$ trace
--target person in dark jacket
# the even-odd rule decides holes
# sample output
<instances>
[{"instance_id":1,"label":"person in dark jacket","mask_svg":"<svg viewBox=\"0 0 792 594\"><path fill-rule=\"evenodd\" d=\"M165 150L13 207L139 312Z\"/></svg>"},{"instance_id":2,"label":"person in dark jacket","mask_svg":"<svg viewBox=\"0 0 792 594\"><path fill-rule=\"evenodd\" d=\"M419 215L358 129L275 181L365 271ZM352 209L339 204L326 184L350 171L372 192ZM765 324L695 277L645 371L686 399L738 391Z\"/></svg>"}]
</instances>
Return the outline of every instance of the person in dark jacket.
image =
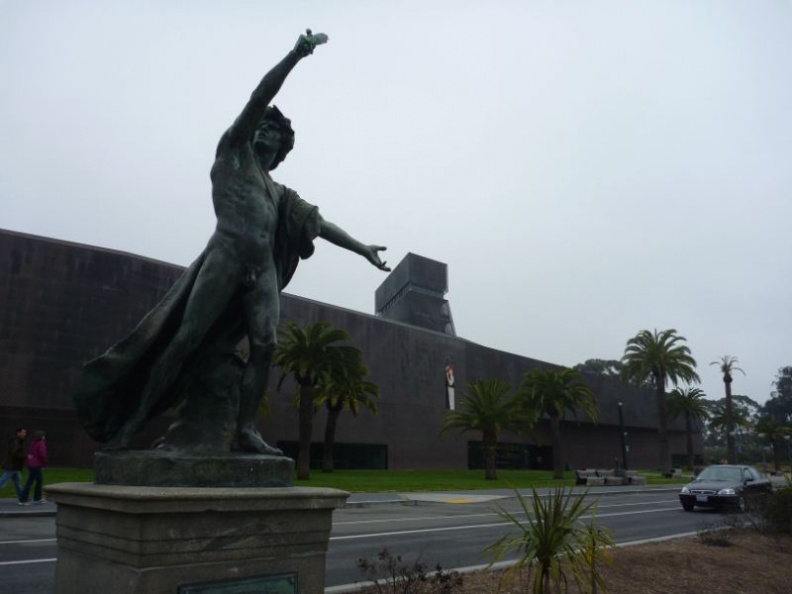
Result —
<instances>
[{"instance_id":1,"label":"person in dark jacket","mask_svg":"<svg viewBox=\"0 0 792 594\"><path fill-rule=\"evenodd\" d=\"M30 444L27 457L28 477L25 485L19 498L19 505L30 505L28 499L31 486L34 487L33 503L38 504L42 504L47 503L42 494L43 480L43 469L47 464L47 450L45 440L45 431L38 430L33 433L33 439Z\"/></svg>"},{"instance_id":2,"label":"person in dark jacket","mask_svg":"<svg viewBox=\"0 0 792 594\"><path fill-rule=\"evenodd\" d=\"M16 430L15 437L9 440L8 446L4 460L4 470L3 474L0 478L0 490L4 487L9 480L13 482L16 492L17 498L19 498L22 492L21 477L27 455L25 451L25 439L27 435L27 429L20 428Z\"/></svg>"}]
</instances>

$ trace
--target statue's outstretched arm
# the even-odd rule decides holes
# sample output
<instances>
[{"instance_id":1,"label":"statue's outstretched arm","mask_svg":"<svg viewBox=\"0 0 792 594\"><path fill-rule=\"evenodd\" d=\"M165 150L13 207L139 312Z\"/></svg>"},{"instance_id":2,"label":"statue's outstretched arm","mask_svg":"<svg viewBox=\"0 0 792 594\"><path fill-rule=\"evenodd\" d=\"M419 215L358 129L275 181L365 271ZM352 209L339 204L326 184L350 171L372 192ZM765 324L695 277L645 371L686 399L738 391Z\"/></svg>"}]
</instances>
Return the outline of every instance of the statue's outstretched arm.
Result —
<instances>
[{"instance_id":1,"label":"statue's outstretched arm","mask_svg":"<svg viewBox=\"0 0 792 594\"><path fill-rule=\"evenodd\" d=\"M275 66L266 74L253 92L250 99L228 132L228 140L233 144L246 142L251 138L267 108L280 89L287 76L301 59L313 53L314 47L328 42L328 36L322 33L312 34L309 28L305 35L301 35L292 50Z\"/></svg>"},{"instance_id":2,"label":"statue's outstretched arm","mask_svg":"<svg viewBox=\"0 0 792 594\"><path fill-rule=\"evenodd\" d=\"M371 264L384 271L391 271L386 262L381 260L378 252L388 249L384 246L372 245L366 245L351 236L345 231L336 225L324 219L320 216L320 227L319 236L328 241L338 246L351 251L360 255L367 259Z\"/></svg>"}]
</instances>

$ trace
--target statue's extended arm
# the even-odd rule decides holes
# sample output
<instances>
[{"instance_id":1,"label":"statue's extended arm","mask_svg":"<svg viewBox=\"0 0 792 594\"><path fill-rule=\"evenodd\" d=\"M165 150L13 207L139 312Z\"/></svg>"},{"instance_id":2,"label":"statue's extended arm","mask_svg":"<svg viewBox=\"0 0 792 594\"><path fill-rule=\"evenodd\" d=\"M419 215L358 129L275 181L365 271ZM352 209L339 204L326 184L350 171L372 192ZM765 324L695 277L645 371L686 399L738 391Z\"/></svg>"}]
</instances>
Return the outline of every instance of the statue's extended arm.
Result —
<instances>
[{"instance_id":1,"label":"statue's extended arm","mask_svg":"<svg viewBox=\"0 0 792 594\"><path fill-rule=\"evenodd\" d=\"M352 237L346 232L335 224L327 221L320 216L320 227L319 236L328 241L340 247L344 248L360 255L367 259L371 264L384 271L390 271L390 268L386 266L387 263L381 260L378 252L388 249L384 246L372 245L366 245Z\"/></svg>"},{"instance_id":2,"label":"statue's extended arm","mask_svg":"<svg viewBox=\"0 0 792 594\"><path fill-rule=\"evenodd\" d=\"M229 131L229 139L232 145L250 140L267 108L280 89L287 76L301 59L313 53L315 46L328 42L328 36L322 33L312 34L309 28L304 35L300 36L294 48L275 66L266 74L253 92L250 99Z\"/></svg>"}]
</instances>

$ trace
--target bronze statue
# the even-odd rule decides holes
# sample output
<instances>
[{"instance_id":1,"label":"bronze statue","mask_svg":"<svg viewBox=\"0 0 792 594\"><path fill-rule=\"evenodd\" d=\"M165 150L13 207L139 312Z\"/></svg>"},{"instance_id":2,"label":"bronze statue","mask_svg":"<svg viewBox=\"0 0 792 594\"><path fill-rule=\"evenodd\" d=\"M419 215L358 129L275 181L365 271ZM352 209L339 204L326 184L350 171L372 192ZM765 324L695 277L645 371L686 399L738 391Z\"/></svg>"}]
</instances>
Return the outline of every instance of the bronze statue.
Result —
<instances>
[{"instance_id":1,"label":"bronze statue","mask_svg":"<svg viewBox=\"0 0 792 594\"><path fill-rule=\"evenodd\" d=\"M381 270L390 270L378 255L385 247L363 244L320 215L317 208L302 200L294 191L273 181L270 174L294 146L294 133L289 122L271 102L296 64L329 39L323 34L312 34L308 29L285 58L265 75L239 116L220 139L211 173L213 202L218 226L204 251L128 337L85 366L75 399L78 414L89 435L113 449L125 449L146 421L198 393L206 401L223 400L222 414L194 409L175 424L173 440L165 439L165 446L195 450L221 448L267 454L282 454L263 440L253 425L264 393L275 348L279 311L279 293L291 279L299 260L312 255L316 236L359 254ZM223 422L230 428L218 439L202 444L207 426ZM237 344L246 335L249 342L249 358L245 363L234 354ZM185 424L198 424L183 436ZM227 418L231 409L237 418Z\"/></svg>"}]
</instances>

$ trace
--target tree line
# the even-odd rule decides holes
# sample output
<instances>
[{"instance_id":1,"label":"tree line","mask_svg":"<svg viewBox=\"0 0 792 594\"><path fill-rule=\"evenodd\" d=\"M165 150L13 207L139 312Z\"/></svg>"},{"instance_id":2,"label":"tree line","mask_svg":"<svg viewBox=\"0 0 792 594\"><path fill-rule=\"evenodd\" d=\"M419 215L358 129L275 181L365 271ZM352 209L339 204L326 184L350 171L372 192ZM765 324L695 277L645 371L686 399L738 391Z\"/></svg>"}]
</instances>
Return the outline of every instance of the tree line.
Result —
<instances>
[{"instance_id":1,"label":"tree line","mask_svg":"<svg viewBox=\"0 0 792 594\"><path fill-rule=\"evenodd\" d=\"M663 474L671 473L671 455L668 431L669 420L685 419L687 464L694 466L693 434L705 427L708 439L725 441L727 462L736 463L736 436L751 431L754 437L772 448L777 471L784 445L792 434L792 366L779 368L771 398L762 406L746 396L731 394L734 373L745 373L738 365L737 357L726 355L711 363L719 368L723 378L725 397L718 401L708 400L702 390L694 385L700 383L695 361L685 339L674 328L660 331L642 330L628 340L621 360L590 359L571 368L537 368L526 371L516 389L500 378L477 378L468 383L455 410L446 410L441 431L460 430L480 433L484 449L485 479L497 479L496 460L498 439L504 430L532 435L538 422L545 417L550 423L554 478L562 478L565 465L560 423L569 416L582 413L595 423L599 418L598 399L586 382L586 375L618 377L624 384L651 387L654 392L658 421L658 467ZM291 321L281 327L274 364L281 369L278 389L289 376L295 381L299 423L297 479L308 479L310 471L310 445L315 412L323 405L327 410L322 467L323 471L333 471L333 449L338 418L343 410L349 410L356 416L363 407L377 413L376 399L381 389L368 378L369 369L363 362L363 353L351 344L351 335L327 322L318 322L301 327Z\"/></svg>"}]
</instances>

